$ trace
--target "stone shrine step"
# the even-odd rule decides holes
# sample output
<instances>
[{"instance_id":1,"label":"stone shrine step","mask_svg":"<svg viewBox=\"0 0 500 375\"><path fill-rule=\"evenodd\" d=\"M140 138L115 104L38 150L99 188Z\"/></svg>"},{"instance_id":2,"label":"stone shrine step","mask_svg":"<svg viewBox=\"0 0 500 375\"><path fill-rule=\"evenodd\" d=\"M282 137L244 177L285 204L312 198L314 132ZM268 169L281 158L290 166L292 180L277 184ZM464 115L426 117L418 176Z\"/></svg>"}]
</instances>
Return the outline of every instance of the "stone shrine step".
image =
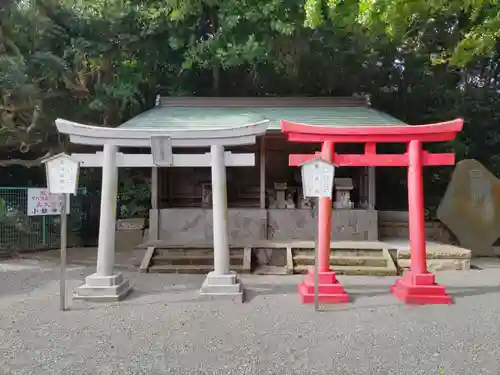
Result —
<instances>
[{"instance_id":1,"label":"stone shrine step","mask_svg":"<svg viewBox=\"0 0 500 375\"><path fill-rule=\"evenodd\" d=\"M330 260L331 269L340 275L359 275L382 276L390 276L399 274L397 268L392 258L387 249L369 249L365 248L361 249L336 248L331 251ZM314 266L314 259L315 253L314 249L292 249L293 255L294 273L307 273L310 268Z\"/></svg>"},{"instance_id":2,"label":"stone shrine step","mask_svg":"<svg viewBox=\"0 0 500 375\"><path fill-rule=\"evenodd\" d=\"M213 249L209 248L171 248L167 249L163 248L154 249L154 251L149 262L148 272L169 273L190 273L194 274L203 273L207 273L213 270L214 259L213 254ZM250 272L250 265L245 263L245 251L249 252L244 248L237 249L233 247L230 251L230 269L239 273Z\"/></svg>"},{"instance_id":3,"label":"stone shrine step","mask_svg":"<svg viewBox=\"0 0 500 375\"><path fill-rule=\"evenodd\" d=\"M388 260L382 257L356 256L346 256L338 255L336 256L330 256L330 264L332 267L341 266L357 266L380 267L387 267ZM309 254L302 253L298 255L294 255L293 259L296 264L314 266L314 256Z\"/></svg>"},{"instance_id":4,"label":"stone shrine step","mask_svg":"<svg viewBox=\"0 0 500 375\"><path fill-rule=\"evenodd\" d=\"M161 264L149 266L148 273L171 273L194 274L207 274L213 270L213 265L181 265ZM243 266L231 266L230 269L238 273L244 273Z\"/></svg>"},{"instance_id":5,"label":"stone shrine step","mask_svg":"<svg viewBox=\"0 0 500 375\"><path fill-rule=\"evenodd\" d=\"M286 243L268 241L244 246L233 246L230 250L230 269L239 273L273 274L278 275L296 273L304 273L314 265L314 241L294 241ZM387 249L381 247L381 243L340 242L332 244L332 253L330 257L331 268L340 274L353 275L373 275L377 276L392 275L397 275L397 268ZM213 250L210 245L176 246L157 245L149 246L145 254L140 270L148 272L177 273L207 273L213 270Z\"/></svg>"}]
</instances>

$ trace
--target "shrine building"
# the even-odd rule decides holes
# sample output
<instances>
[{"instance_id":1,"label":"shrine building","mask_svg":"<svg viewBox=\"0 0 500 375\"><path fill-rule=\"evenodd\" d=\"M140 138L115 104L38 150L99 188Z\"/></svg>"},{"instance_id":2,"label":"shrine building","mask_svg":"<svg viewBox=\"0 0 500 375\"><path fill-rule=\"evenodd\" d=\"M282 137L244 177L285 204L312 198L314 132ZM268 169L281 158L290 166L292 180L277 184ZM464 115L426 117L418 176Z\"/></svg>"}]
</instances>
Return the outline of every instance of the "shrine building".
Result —
<instances>
[{"instance_id":1,"label":"shrine building","mask_svg":"<svg viewBox=\"0 0 500 375\"><path fill-rule=\"evenodd\" d=\"M256 155L255 167L241 166L227 169L228 228L230 245L250 244L257 241L267 240L272 241L313 240L315 235L315 220L312 214L314 202L303 198L300 168L288 166L289 154L305 154L320 150L320 145L289 143L280 130L280 120L286 120L301 123L335 127L342 126L373 126L406 125L402 121L371 108L365 97L317 97L295 98L271 97L242 98L162 97L155 107L125 122L120 128L134 130L157 128L172 131L196 129L210 130L231 128L265 120L269 121L265 135L259 137L256 143L251 145L228 147L225 151L252 153ZM165 245L179 245L184 246L210 244L212 240L212 232L206 229L212 226L211 174L209 168L194 167L190 168L158 168L152 175L153 197L150 227L150 240L158 240ZM343 167L336 169L332 224L332 240L379 240L376 204L375 167ZM355 153L355 147L364 145L343 144L337 146L336 152ZM197 151L191 148L189 152ZM184 149L178 152L188 152Z\"/></svg>"}]
</instances>

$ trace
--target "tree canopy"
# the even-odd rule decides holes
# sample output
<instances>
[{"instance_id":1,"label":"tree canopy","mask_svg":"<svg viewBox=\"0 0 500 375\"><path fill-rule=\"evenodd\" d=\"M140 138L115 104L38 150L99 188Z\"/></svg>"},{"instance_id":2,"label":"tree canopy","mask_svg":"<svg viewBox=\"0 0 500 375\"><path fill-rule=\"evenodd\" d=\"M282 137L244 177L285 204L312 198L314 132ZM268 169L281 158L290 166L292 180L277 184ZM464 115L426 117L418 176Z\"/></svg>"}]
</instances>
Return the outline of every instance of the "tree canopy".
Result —
<instances>
[{"instance_id":1,"label":"tree canopy","mask_svg":"<svg viewBox=\"0 0 500 375\"><path fill-rule=\"evenodd\" d=\"M376 34L384 32L391 38L403 43L418 45L422 36L430 29L441 28L442 21L446 21L446 28L440 29L442 33L454 38L454 42L447 45L441 45L433 59L438 63L448 62L462 67L479 55L493 57L497 51L497 46L500 35L500 16L498 0L363 0L306 0L306 25L316 27L324 22L331 22L342 23L350 27L362 27Z\"/></svg>"}]
</instances>

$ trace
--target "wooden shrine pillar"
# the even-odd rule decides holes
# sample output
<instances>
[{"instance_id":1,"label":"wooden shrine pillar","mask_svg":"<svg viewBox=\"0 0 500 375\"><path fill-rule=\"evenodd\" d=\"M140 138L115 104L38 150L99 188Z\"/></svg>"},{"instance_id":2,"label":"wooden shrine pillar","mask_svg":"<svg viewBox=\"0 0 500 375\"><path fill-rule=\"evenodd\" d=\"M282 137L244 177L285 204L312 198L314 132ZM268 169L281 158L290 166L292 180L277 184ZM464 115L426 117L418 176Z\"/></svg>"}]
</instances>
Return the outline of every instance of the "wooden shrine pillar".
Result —
<instances>
[{"instance_id":1,"label":"wooden shrine pillar","mask_svg":"<svg viewBox=\"0 0 500 375\"><path fill-rule=\"evenodd\" d=\"M266 153L265 146L266 144L265 139L265 135L260 137L259 152L259 162L260 184L260 209L266 209Z\"/></svg>"},{"instance_id":2,"label":"wooden shrine pillar","mask_svg":"<svg viewBox=\"0 0 500 375\"><path fill-rule=\"evenodd\" d=\"M151 208L149 214L149 240L159 240L159 210L160 180L159 176L160 172L159 167L155 166L151 168Z\"/></svg>"},{"instance_id":3,"label":"wooden shrine pillar","mask_svg":"<svg viewBox=\"0 0 500 375\"><path fill-rule=\"evenodd\" d=\"M376 208L376 171L375 167L371 166L366 168L368 173L367 183L368 197L367 196L368 209L372 210Z\"/></svg>"}]
</instances>

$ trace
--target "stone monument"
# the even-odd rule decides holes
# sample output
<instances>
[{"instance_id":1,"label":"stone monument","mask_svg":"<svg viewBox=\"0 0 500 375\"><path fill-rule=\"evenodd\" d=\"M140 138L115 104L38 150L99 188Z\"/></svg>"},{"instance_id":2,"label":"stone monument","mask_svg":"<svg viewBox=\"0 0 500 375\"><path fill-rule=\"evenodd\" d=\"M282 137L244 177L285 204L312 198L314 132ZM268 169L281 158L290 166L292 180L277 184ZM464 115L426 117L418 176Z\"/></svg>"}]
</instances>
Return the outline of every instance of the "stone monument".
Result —
<instances>
[{"instance_id":1,"label":"stone monument","mask_svg":"<svg viewBox=\"0 0 500 375\"><path fill-rule=\"evenodd\" d=\"M212 208L212 187L211 183L202 183L201 187L202 203L202 207L205 208Z\"/></svg>"},{"instance_id":2,"label":"stone monument","mask_svg":"<svg viewBox=\"0 0 500 375\"><path fill-rule=\"evenodd\" d=\"M457 163L442 201L437 211L437 218L450 229L462 246L470 249L477 253L482 253L490 251L493 244L500 236L500 180L485 168L479 161L468 159Z\"/></svg>"},{"instance_id":3,"label":"stone monument","mask_svg":"<svg viewBox=\"0 0 500 375\"><path fill-rule=\"evenodd\" d=\"M276 208L281 209L287 208L286 207L286 200L287 182L275 182L274 184L275 196L276 204Z\"/></svg>"}]
</instances>

